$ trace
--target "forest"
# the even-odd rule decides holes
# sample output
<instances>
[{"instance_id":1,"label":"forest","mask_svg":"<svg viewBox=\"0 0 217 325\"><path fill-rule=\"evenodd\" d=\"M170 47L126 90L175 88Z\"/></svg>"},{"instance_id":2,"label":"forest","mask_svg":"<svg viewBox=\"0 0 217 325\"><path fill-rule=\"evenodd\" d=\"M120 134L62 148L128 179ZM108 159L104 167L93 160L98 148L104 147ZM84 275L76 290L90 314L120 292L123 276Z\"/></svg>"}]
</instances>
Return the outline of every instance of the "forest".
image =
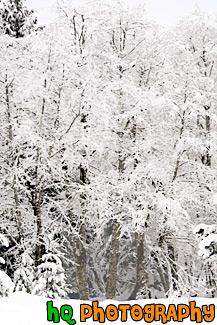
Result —
<instances>
[{"instance_id":1,"label":"forest","mask_svg":"<svg viewBox=\"0 0 217 325\"><path fill-rule=\"evenodd\" d=\"M120 1L90 0L84 6L75 5L69 0L57 0L55 18L47 26L39 26L33 10L27 8L24 0L7 0L0 9L0 256L0 296L8 296L8 276L13 283L13 292L20 291L51 298L135 300L148 298L183 297L215 297L217 290L217 226L216 222L217 202L217 14L208 14L197 8L170 28L165 28L150 20L143 5L127 6Z\"/></svg>"}]
</instances>

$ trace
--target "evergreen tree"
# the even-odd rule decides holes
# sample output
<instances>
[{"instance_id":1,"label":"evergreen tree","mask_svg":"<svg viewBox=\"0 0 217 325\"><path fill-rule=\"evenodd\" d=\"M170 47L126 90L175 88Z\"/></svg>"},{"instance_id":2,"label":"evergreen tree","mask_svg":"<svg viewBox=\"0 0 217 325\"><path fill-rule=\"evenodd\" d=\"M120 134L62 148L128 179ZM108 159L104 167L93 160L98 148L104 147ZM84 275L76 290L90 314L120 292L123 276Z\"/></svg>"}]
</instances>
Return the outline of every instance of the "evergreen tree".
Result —
<instances>
[{"instance_id":1,"label":"evergreen tree","mask_svg":"<svg viewBox=\"0 0 217 325\"><path fill-rule=\"evenodd\" d=\"M34 278L34 270L33 266L34 262L29 253L29 250L28 250L24 252L21 257L21 263L18 269L15 271L14 276L14 284L15 286L14 291L26 291L27 293L31 293L32 291L33 282Z\"/></svg>"},{"instance_id":2,"label":"evergreen tree","mask_svg":"<svg viewBox=\"0 0 217 325\"><path fill-rule=\"evenodd\" d=\"M3 3L3 9L2 7L1 12L3 27L5 33L16 38L19 38L24 36L34 30L37 20L33 15L35 11L31 10L27 9L27 8L24 3L25 0L7 0L9 1Z\"/></svg>"},{"instance_id":3,"label":"evergreen tree","mask_svg":"<svg viewBox=\"0 0 217 325\"><path fill-rule=\"evenodd\" d=\"M52 238L47 245L47 251L42 257L42 263L37 266L37 270L36 279L33 286L34 286L32 293L40 296L44 296L50 298L59 298L57 297L63 298L67 296L68 290L68 286L66 283L66 279L62 265L62 262L59 256L57 249L57 243Z\"/></svg>"},{"instance_id":4,"label":"evergreen tree","mask_svg":"<svg viewBox=\"0 0 217 325\"><path fill-rule=\"evenodd\" d=\"M8 296L9 294L13 289L13 284L11 280L7 274L3 271L1 269L3 265L4 267L5 261L3 257L0 257L0 297ZM4 235L0 234L0 251L2 251L4 247L8 247L9 245L7 238Z\"/></svg>"}]
</instances>

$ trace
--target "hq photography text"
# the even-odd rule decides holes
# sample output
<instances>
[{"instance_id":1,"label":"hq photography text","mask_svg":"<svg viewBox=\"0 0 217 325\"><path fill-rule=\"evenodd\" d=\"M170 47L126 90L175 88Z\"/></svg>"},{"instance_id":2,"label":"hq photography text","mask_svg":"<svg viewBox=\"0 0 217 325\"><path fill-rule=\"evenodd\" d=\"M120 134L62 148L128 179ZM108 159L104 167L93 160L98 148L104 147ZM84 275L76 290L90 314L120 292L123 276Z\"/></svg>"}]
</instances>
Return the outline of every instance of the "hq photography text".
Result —
<instances>
[{"instance_id":1,"label":"hq photography text","mask_svg":"<svg viewBox=\"0 0 217 325\"><path fill-rule=\"evenodd\" d=\"M61 319L71 325L84 322L91 320L95 322L104 323L105 321L109 321L113 322L117 320L122 322L133 321L137 322L139 321L143 321L147 323L151 323L154 321L161 321L162 325L171 321L182 322L188 317L190 321L198 323L207 322L207 323L212 322L215 318L215 304L207 305L202 305L201 307L197 307L195 301L190 302L189 305L185 304L171 304L167 307L162 304L147 304L143 306L136 304L132 305L128 304L119 304L118 306L111 304L104 308L99 306L99 301L93 301L92 304L80 304L80 320L78 317L79 315L73 315L73 308L69 305L63 305L58 311L58 308L53 306L53 301L47 301L47 321L55 323L59 323Z\"/></svg>"}]
</instances>

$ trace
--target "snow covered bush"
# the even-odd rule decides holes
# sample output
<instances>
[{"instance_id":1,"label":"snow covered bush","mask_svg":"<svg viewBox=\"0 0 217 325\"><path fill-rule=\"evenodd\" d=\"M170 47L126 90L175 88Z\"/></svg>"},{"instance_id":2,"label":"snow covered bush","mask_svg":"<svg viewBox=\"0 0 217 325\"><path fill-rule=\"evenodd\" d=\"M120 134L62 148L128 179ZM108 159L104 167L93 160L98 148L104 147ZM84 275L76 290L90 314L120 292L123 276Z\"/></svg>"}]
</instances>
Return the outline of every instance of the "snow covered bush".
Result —
<instances>
[{"instance_id":1,"label":"snow covered bush","mask_svg":"<svg viewBox=\"0 0 217 325\"><path fill-rule=\"evenodd\" d=\"M217 225L213 224L211 225L201 224L200 224L195 227L193 231L197 238L199 242L199 250L198 252L199 256L203 257L204 262L205 276L207 289L207 293L211 293L211 296L214 297L216 296L217 278L216 279L217 267Z\"/></svg>"},{"instance_id":2,"label":"snow covered bush","mask_svg":"<svg viewBox=\"0 0 217 325\"><path fill-rule=\"evenodd\" d=\"M15 271L14 276L14 284L15 286L14 291L24 291L28 293L31 293L35 274L33 266L34 261L33 260L30 256L28 249L27 251L22 254L21 259L21 263L18 269Z\"/></svg>"},{"instance_id":3,"label":"snow covered bush","mask_svg":"<svg viewBox=\"0 0 217 325\"><path fill-rule=\"evenodd\" d=\"M62 266L62 263L59 257L52 253L48 253L42 256L42 263L38 266L37 271L37 278L32 293L37 295L46 297L51 298L55 298L59 297L64 298L67 294L67 286L65 280L64 270Z\"/></svg>"},{"instance_id":4,"label":"snow covered bush","mask_svg":"<svg viewBox=\"0 0 217 325\"><path fill-rule=\"evenodd\" d=\"M199 241L199 256L202 256L204 259L209 258L214 255L217 254L217 225L213 224L214 225L210 225L200 224L195 227L194 232Z\"/></svg>"},{"instance_id":5,"label":"snow covered bush","mask_svg":"<svg viewBox=\"0 0 217 325\"><path fill-rule=\"evenodd\" d=\"M13 290L14 289L14 285L12 281L8 275L3 271L0 270L0 297L8 296Z\"/></svg>"},{"instance_id":6,"label":"snow covered bush","mask_svg":"<svg viewBox=\"0 0 217 325\"><path fill-rule=\"evenodd\" d=\"M14 286L13 283L10 278L4 271L0 270L0 297L8 296L13 290ZM0 234L0 248L4 247L8 247L9 245L7 238L4 235ZM1 264L4 265L5 263L5 261L3 257L0 257L0 266Z\"/></svg>"},{"instance_id":7,"label":"snow covered bush","mask_svg":"<svg viewBox=\"0 0 217 325\"><path fill-rule=\"evenodd\" d=\"M46 253L42 257L42 261L37 267L36 274L36 278L33 284L33 288L32 293L37 295L46 297L51 298L55 298L59 297L62 298L66 297L69 291L68 289L69 287L66 283L66 279L65 272L63 268L61 258L60 260L61 254L59 251L59 245L57 241L53 240L51 234L47 239L47 245Z\"/></svg>"}]
</instances>

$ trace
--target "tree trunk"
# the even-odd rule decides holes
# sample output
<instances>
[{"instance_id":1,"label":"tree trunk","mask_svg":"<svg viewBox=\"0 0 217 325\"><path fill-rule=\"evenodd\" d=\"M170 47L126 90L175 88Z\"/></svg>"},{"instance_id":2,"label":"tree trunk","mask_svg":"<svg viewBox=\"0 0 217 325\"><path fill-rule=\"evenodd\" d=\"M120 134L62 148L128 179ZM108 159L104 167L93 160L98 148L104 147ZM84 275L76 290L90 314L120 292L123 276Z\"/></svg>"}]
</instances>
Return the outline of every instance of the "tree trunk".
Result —
<instances>
[{"instance_id":1,"label":"tree trunk","mask_svg":"<svg viewBox=\"0 0 217 325\"><path fill-rule=\"evenodd\" d=\"M135 233L136 251L136 284L134 289L129 298L129 300L142 299L144 299L148 298L147 285L147 273L146 268L147 266L145 262L145 255L147 256L147 254L145 254L145 246L144 234L141 234Z\"/></svg>"},{"instance_id":2,"label":"tree trunk","mask_svg":"<svg viewBox=\"0 0 217 325\"><path fill-rule=\"evenodd\" d=\"M44 252L45 248L44 248L42 232L42 222L41 218L40 205L37 205L33 207L34 215L36 218L37 236L36 246L35 251L35 265L36 267L41 264L42 260L42 256Z\"/></svg>"},{"instance_id":3,"label":"tree trunk","mask_svg":"<svg viewBox=\"0 0 217 325\"><path fill-rule=\"evenodd\" d=\"M80 196L81 203L82 217L81 224L79 230L79 237L81 238L75 238L75 246L74 253L77 266L77 275L78 279L79 295L81 300L88 300L89 296L88 280L87 271L87 254L85 245L86 241L86 224L85 220L86 204L87 197L85 193L82 193ZM87 182L87 169L85 168L80 164L79 168L80 170L80 181L85 185Z\"/></svg>"},{"instance_id":4,"label":"tree trunk","mask_svg":"<svg viewBox=\"0 0 217 325\"><path fill-rule=\"evenodd\" d=\"M120 230L120 226L117 221L118 220L114 220L113 224L112 239L111 247L109 264L109 268L106 286L106 298L109 299L115 299L116 295L116 290L118 274L117 271L118 267L119 255L119 244Z\"/></svg>"},{"instance_id":5,"label":"tree trunk","mask_svg":"<svg viewBox=\"0 0 217 325\"><path fill-rule=\"evenodd\" d=\"M136 232L137 259L136 272L136 299L147 299L147 277L146 268L145 257L144 244L145 246L144 239L144 234L137 234Z\"/></svg>"},{"instance_id":6,"label":"tree trunk","mask_svg":"<svg viewBox=\"0 0 217 325\"><path fill-rule=\"evenodd\" d=\"M202 156L201 160L203 164L209 167L211 166L211 159L210 152L210 148L209 144L206 148L206 153L203 155ZM205 122L206 137L209 137L210 133L210 117L211 116L207 115L205 117L206 124ZM204 106L205 111L207 111L208 112L210 108L209 106Z\"/></svg>"},{"instance_id":7,"label":"tree trunk","mask_svg":"<svg viewBox=\"0 0 217 325\"><path fill-rule=\"evenodd\" d=\"M171 281L172 289L175 291L177 291L178 287L178 283L177 266L175 260L176 262L177 257L175 253L175 249L173 244L172 243L168 243L168 251L169 261L171 276Z\"/></svg>"},{"instance_id":8,"label":"tree trunk","mask_svg":"<svg viewBox=\"0 0 217 325\"><path fill-rule=\"evenodd\" d=\"M23 238L22 219L21 211L20 202L17 186L17 175L14 175L13 182L13 186L14 198L16 210L16 218L18 234L19 234L18 241L21 245ZM13 134L11 118L11 107L10 100L11 84L8 84L8 78L6 74L5 79L5 94L6 106L6 110L8 126L8 134L10 146L12 144L13 140ZM13 167L16 161L16 157L13 157L13 159L10 166L8 167Z\"/></svg>"},{"instance_id":9,"label":"tree trunk","mask_svg":"<svg viewBox=\"0 0 217 325\"><path fill-rule=\"evenodd\" d=\"M161 269L162 268L158 268L159 275L161 272L161 277L163 278L163 273L164 273L164 280L162 283L165 290L166 288L165 294L167 295L168 291L170 290L177 291L178 289L178 273L176 262L177 258L174 246L170 238L169 242L165 237L167 235L168 237L168 233L165 234L160 236L159 243L159 247L165 252L167 252L167 257L163 266L163 272L162 274ZM169 233L169 236L172 237L172 233Z\"/></svg>"},{"instance_id":10,"label":"tree trunk","mask_svg":"<svg viewBox=\"0 0 217 325\"><path fill-rule=\"evenodd\" d=\"M86 249L83 242L85 240L86 236L86 227L84 223L80 228L80 232L79 234L82 239L82 242L79 238L75 239L75 258L77 266L77 275L78 279L79 295L81 300L88 300L89 296L88 283L86 267L87 263L87 258Z\"/></svg>"}]
</instances>

